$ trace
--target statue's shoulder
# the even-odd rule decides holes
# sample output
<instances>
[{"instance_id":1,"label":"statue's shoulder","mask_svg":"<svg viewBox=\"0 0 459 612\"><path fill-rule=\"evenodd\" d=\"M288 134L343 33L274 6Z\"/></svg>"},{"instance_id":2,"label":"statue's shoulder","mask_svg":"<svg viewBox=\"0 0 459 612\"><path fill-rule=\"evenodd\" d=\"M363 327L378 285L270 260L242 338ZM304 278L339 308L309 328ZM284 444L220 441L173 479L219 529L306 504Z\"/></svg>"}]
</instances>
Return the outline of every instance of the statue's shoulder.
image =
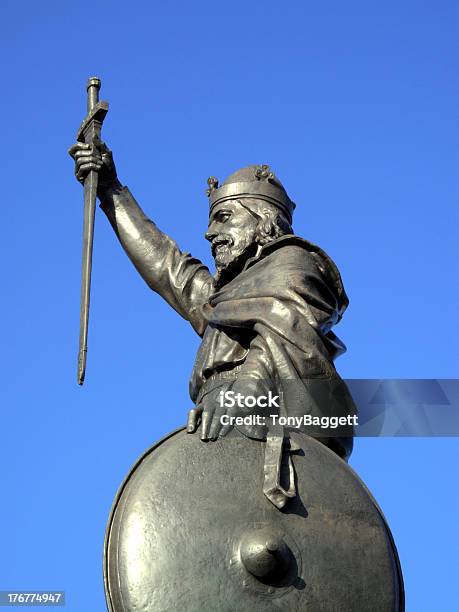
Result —
<instances>
[{"instance_id":1,"label":"statue's shoulder","mask_svg":"<svg viewBox=\"0 0 459 612\"><path fill-rule=\"evenodd\" d=\"M311 242L299 236L292 234L288 234L274 240L263 247L261 253L262 257L272 256L273 258L279 258L298 259L307 262L314 262L323 274L328 269L339 275L336 265L326 252L318 246Z\"/></svg>"},{"instance_id":2,"label":"statue's shoulder","mask_svg":"<svg viewBox=\"0 0 459 612\"><path fill-rule=\"evenodd\" d=\"M282 249L283 253L289 253L304 257L305 252L308 253L313 253L321 249L309 241L299 236L292 234L287 234L276 239L263 246L262 251L263 257Z\"/></svg>"},{"instance_id":3,"label":"statue's shoulder","mask_svg":"<svg viewBox=\"0 0 459 612\"><path fill-rule=\"evenodd\" d=\"M335 292L340 302L340 310L341 315L347 307L349 303L343 284L340 273L337 266L330 256L320 247L309 241L299 236L292 234L287 234L269 243L262 248L262 257L284 258L290 260L304 261L305 266L313 261L315 265L319 270L327 283Z\"/></svg>"}]
</instances>

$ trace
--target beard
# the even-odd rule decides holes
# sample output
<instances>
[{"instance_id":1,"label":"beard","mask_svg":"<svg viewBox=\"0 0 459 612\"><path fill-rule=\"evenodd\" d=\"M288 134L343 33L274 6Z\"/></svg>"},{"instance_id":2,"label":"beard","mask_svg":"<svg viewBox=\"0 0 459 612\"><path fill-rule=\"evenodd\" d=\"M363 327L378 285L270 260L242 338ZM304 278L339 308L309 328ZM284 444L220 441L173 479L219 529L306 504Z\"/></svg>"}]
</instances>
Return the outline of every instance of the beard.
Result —
<instances>
[{"instance_id":1,"label":"beard","mask_svg":"<svg viewBox=\"0 0 459 612\"><path fill-rule=\"evenodd\" d=\"M258 249L258 245L253 235L244 237L236 242L232 236L228 234L219 234L212 242L212 253L215 261L216 269L215 280L217 286L222 286L231 280L241 272L247 260L255 255Z\"/></svg>"}]
</instances>

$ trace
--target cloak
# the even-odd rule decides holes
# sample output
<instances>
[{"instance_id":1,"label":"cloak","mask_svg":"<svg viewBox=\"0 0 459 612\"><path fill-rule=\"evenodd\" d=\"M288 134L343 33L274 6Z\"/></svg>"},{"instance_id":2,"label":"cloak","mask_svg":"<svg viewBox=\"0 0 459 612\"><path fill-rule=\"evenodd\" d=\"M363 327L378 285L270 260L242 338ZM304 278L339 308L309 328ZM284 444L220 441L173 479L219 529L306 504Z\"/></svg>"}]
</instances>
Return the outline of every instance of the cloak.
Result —
<instances>
[{"instance_id":1,"label":"cloak","mask_svg":"<svg viewBox=\"0 0 459 612\"><path fill-rule=\"evenodd\" d=\"M348 302L338 270L334 263L320 248L297 236L287 235L265 245L258 257L247 261L243 271L230 282L213 293L201 308L201 313L207 322L201 346L198 352L190 383L190 395L197 404L205 394L217 389L228 389L248 395L266 395L269 390L282 394L280 414L284 416L338 417L356 414L355 406L347 388L334 367L333 360L347 349L330 329L341 319ZM343 457L347 458L352 448L352 428L332 428L301 426L294 428L320 439ZM270 427L270 419L266 419L266 425L248 425L237 427L244 434L257 439L266 440ZM224 376L231 371L236 371L236 377ZM260 414L266 416L266 411L258 409Z\"/></svg>"}]
</instances>

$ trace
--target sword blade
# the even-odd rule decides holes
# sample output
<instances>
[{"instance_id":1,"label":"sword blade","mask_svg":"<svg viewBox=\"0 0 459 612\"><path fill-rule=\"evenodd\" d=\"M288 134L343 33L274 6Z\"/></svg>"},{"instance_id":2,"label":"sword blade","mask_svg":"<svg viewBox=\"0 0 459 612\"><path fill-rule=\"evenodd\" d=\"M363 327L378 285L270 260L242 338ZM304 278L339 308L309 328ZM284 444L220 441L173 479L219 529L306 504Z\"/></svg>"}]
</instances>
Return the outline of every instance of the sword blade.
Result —
<instances>
[{"instance_id":1,"label":"sword blade","mask_svg":"<svg viewBox=\"0 0 459 612\"><path fill-rule=\"evenodd\" d=\"M79 386L83 384L85 376L87 351L87 345L89 314L91 281L93 244L96 201L98 174L94 171L90 171L84 182L84 208L83 231L82 262L81 290L80 313L80 330L77 379Z\"/></svg>"}]
</instances>

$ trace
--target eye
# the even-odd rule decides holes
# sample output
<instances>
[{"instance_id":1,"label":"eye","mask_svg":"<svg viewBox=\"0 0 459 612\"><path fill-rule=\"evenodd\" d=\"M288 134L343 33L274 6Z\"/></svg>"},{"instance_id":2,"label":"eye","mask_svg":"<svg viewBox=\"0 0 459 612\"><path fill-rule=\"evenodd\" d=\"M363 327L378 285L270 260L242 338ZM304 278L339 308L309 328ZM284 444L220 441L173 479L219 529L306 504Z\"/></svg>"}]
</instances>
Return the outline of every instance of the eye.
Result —
<instances>
[{"instance_id":1,"label":"eye","mask_svg":"<svg viewBox=\"0 0 459 612\"><path fill-rule=\"evenodd\" d=\"M230 219L231 213L228 211L222 211L218 213L217 217L217 221L221 222L225 222L229 217Z\"/></svg>"}]
</instances>

